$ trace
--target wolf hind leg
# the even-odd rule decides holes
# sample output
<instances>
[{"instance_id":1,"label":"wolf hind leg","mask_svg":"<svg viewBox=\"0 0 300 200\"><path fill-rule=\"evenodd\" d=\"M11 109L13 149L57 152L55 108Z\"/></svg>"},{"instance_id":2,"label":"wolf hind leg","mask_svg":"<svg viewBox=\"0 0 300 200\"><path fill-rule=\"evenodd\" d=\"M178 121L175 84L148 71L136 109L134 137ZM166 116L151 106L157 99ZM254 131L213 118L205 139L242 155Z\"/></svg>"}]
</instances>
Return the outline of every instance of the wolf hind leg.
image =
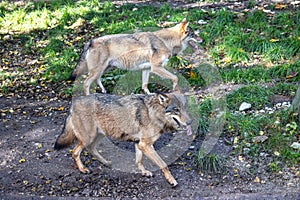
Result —
<instances>
[{"instance_id":1,"label":"wolf hind leg","mask_svg":"<svg viewBox=\"0 0 300 200\"><path fill-rule=\"evenodd\" d=\"M84 148L84 146L80 140L78 140L78 142L73 151L72 156L74 160L76 165L81 172L84 173L88 173L90 172L83 164L80 158L80 155L82 151Z\"/></svg>"},{"instance_id":2,"label":"wolf hind leg","mask_svg":"<svg viewBox=\"0 0 300 200\"><path fill-rule=\"evenodd\" d=\"M88 61L87 63L89 70L88 77L85 79L84 84L84 93L85 95L89 95L90 93L90 86L97 78L97 83L100 87L102 91L102 93L106 93L106 91L102 83L101 82L101 77L108 65L107 61L104 60L100 58L99 60L90 59L86 60Z\"/></svg>"},{"instance_id":3,"label":"wolf hind leg","mask_svg":"<svg viewBox=\"0 0 300 200\"><path fill-rule=\"evenodd\" d=\"M90 153L103 164L108 167L110 167L112 163L110 163L112 162L107 160L102 156L101 155L96 148L97 145L100 139L104 137L102 136L98 136L87 148Z\"/></svg>"},{"instance_id":4,"label":"wolf hind leg","mask_svg":"<svg viewBox=\"0 0 300 200\"><path fill-rule=\"evenodd\" d=\"M142 163L142 151L139 149L138 144L135 144L136 158L136 163L138 168L142 173L142 175L147 177L151 177L153 176L152 172L149 171L145 169Z\"/></svg>"},{"instance_id":5,"label":"wolf hind leg","mask_svg":"<svg viewBox=\"0 0 300 200\"><path fill-rule=\"evenodd\" d=\"M103 85L101 81L101 75L100 75L97 80L97 83L101 89L102 93L106 94L107 92Z\"/></svg>"},{"instance_id":6,"label":"wolf hind leg","mask_svg":"<svg viewBox=\"0 0 300 200\"><path fill-rule=\"evenodd\" d=\"M102 93L106 93L106 91L104 87L101 82L101 77L104 70L103 71L100 67L100 72L99 69L95 68L89 72L88 76L84 82L84 93L85 95L89 95L90 93L90 86L97 78L97 83L100 87L102 91Z\"/></svg>"}]
</instances>

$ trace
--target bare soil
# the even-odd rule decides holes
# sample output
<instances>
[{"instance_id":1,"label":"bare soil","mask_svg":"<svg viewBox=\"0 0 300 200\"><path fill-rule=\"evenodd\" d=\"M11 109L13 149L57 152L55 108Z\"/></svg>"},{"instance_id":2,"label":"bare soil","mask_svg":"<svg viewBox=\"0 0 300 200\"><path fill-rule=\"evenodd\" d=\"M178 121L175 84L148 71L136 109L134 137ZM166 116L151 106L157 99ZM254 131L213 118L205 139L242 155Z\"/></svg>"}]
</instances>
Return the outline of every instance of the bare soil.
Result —
<instances>
[{"instance_id":1,"label":"bare soil","mask_svg":"<svg viewBox=\"0 0 300 200\"><path fill-rule=\"evenodd\" d=\"M231 146L225 145L224 138L219 139L214 151L228 156L227 171L221 174L212 174L205 172L199 172L193 163L192 155L197 149L189 149L174 163L168 166L179 183L177 187L173 188L167 183L159 170L154 172L155 177L151 178L142 177L140 173L127 173L104 167L97 161L93 160L90 155L82 156L88 167L93 171L89 174L82 174L75 167L69 149L54 152L53 147L56 137L60 134L72 99L60 97L50 89L48 93L43 89L43 95L49 97L41 100L27 94L23 94L18 97L1 96L0 100L1 110L12 110L1 116L0 137L1 150L0 155L0 198L5 199L36 199L40 198L53 199L60 197L108 197L119 199L123 198L150 199L241 199L300 199L299 178L289 169L277 174L268 173L264 161L268 158L261 158L255 163L251 163L252 170L246 166L247 161L240 161L235 155L231 155ZM200 146L202 138L196 138L192 146ZM157 143L164 142L158 139ZM258 177L259 181L254 180Z\"/></svg>"}]
</instances>

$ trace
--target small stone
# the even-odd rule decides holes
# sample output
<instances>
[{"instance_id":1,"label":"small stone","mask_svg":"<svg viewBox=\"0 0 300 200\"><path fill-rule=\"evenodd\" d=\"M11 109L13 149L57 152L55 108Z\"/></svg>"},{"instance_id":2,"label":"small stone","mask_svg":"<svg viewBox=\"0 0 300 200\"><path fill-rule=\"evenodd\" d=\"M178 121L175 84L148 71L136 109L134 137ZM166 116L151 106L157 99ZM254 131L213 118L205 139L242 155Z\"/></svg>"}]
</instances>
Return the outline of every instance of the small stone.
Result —
<instances>
[{"instance_id":1,"label":"small stone","mask_svg":"<svg viewBox=\"0 0 300 200\"><path fill-rule=\"evenodd\" d=\"M203 20L198 20L198 24L202 25L207 24L207 22Z\"/></svg>"},{"instance_id":2,"label":"small stone","mask_svg":"<svg viewBox=\"0 0 300 200\"><path fill-rule=\"evenodd\" d=\"M277 103L275 106L278 108L279 108L283 105L281 103Z\"/></svg>"},{"instance_id":3,"label":"small stone","mask_svg":"<svg viewBox=\"0 0 300 200\"><path fill-rule=\"evenodd\" d=\"M294 141L290 147L296 149L300 149L300 143L296 142L295 143Z\"/></svg>"},{"instance_id":4,"label":"small stone","mask_svg":"<svg viewBox=\"0 0 300 200\"><path fill-rule=\"evenodd\" d=\"M265 157L269 154L262 152L261 152L260 155L260 157Z\"/></svg>"},{"instance_id":5,"label":"small stone","mask_svg":"<svg viewBox=\"0 0 300 200\"><path fill-rule=\"evenodd\" d=\"M11 36L9 35L5 35L3 38L4 41L11 39Z\"/></svg>"},{"instance_id":6,"label":"small stone","mask_svg":"<svg viewBox=\"0 0 300 200\"><path fill-rule=\"evenodd\" d=\"M193 145L189 147L190 150L194 150L195 149L195 145L194 147Z\"/></svg>"},{"instance_id":7,"label":"small stone","mask_svg":"<svg viewBox=\"0 0 300 200\"><path fill-rule=\"evenodd\" d=\"M289 104L289 102L284 102L283 101L282 106L288 106Z\"/></svg>"},{"instance_id":8,"label":"small stone","mask_svg":"<svg viewBox=\"0 0 300 200\"><path fill-rule=\"evenodd\" d=\"M243 151L244 154L248 154L250 152L250 148L244 148Z\"/></svg>"},{"instance_id":9,"label":"small stone","mask_svg":"<svg viewBox=\"0 0 300 200\"><path fill-rule=\"evenodd\" d=\"M249 103L244 102L240 105L239 110L239 111L243 111L247 110L251 108L251 104Z\"/></svg>"},{"instance_id":10,"label":"small stone","mask_svg":"<svg viewBox=\"0 0 300 200\"><path fill-rule=\"evenodd\" d=\"M268 138L269 137L262 135L264 136L257 136L253 138L252 139L253 142L257 143L261 142L261 143L267 140Z\"/></svg>"}]
</instances>

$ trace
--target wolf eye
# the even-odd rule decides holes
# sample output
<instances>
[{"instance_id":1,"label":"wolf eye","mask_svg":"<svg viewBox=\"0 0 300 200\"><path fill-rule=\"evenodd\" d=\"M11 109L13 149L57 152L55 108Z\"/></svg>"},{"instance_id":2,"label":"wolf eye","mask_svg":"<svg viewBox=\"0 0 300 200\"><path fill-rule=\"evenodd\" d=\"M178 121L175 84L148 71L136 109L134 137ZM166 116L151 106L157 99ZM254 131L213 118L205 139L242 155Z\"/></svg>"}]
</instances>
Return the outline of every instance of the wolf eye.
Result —
<instances>
[{"instance_id":1,"label":"wolf eye","mask_svg":"<svg viewBox=\"0 0 300 200\"><path fill-rule=\"evenodd\" d=\"M179 109L176 107L174 107L173 110L175 112L179 112Z\"/></svg>"}]
</instances>

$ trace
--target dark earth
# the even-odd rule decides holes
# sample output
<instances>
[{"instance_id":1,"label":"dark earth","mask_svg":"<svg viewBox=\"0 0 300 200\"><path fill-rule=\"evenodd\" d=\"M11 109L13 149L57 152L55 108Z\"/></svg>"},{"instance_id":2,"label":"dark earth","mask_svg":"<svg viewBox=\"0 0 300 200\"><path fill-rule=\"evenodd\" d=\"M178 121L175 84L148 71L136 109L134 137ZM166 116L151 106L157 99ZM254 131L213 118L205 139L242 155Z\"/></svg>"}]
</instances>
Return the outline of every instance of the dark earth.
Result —
<instances>
[{"instance_id":1,"label":"dark earth","mask_svg":"<svg viewBox=\"0 0 300 200\"><path fill-rule=\"evenodd\" d=\"M179 183L174 189L167 183L159 170L154 172L155 177L151 178L142 177L140 173L129 173L106 168L87 154L83 154L83 160L93 172L89 174L82 174L76 169L68 149L58 151L52 150L56 138L60 133L69 108L71 99L61 97L51 90L49 84L48 91L43 88L43 95L48 97L40 101L39 94L24 94L11 97L7 96L1 96L1 110L9 109L5 116L1 115L0 138L1 151L0 156L0 195L2 199L34 199L38 198L53 199L60 197L110 197L118 199L165 199L171 199L175 198L182 199L300 199L299 178L291 169L287 168L280 173L272 174L267 172L265 168L267 158L261 158L251 163L251 168L247 167L247 161L239 160L236 155L230 155L231 146L225 145L225 140L221 137L214 149L217 152L228 156L226 172L219 174L200 172L195 166L190 156L198 149L189 149L175 162L168 167ZM202 138L197 138L191 146L200 146ZM158 139L157 143L164 142Z\"/></svg>"},{"instance_id":2,"label":"dark earth","mask_svg":"<svg viewBox=\"0 0 300 200\"><path fill-rule=\"evenodd\" d=\"M65 82L60 85L49 83L43 83L36 85L28 85L20 79L11 90L4 94L0 94L0 108L1 112L0 121L0 199L57 199L63 197L74 199L95 199L100 197L118 199L300 199L300 179L296 169L285 167L278 173L270 173L266 168L268 157L263 155L250 161L242 159L231 153L232 146L226 142L226 138L220 137L214 151L227 157L225 169L222 173L201 172L194 164L192 157L201 143L203 138L197 137L191 145L196 148L186 148L186 152L176 161L169 165L169 169L176 179L179 185L173 188L167 183L159 170L154 171L154 178L147 178L138 173L130 173L107 168L102 165L88 154L83 153L82 158L92 172L88 174L82 174L75 167L69 148L59 151L53 149L56 138L61 131L71 103L72 98L62 94L61 90L70 83ZM23 61L24 66L29 66L34 59L20 54L18 59ZM230 85L226 85L220 88L227 92L235 88ZM19 64L17 59L15 64L8 70L14 70ZM168 138L157 141L158 145L163 143ZM179 6L189 6L181 2ZM8 56L2 51L1 56ZM11 39L11 43L19 43ZM208 89L202 93L207 94ZM30 74L24 74L28 78Z\"/></svg>"}]
</instances>

